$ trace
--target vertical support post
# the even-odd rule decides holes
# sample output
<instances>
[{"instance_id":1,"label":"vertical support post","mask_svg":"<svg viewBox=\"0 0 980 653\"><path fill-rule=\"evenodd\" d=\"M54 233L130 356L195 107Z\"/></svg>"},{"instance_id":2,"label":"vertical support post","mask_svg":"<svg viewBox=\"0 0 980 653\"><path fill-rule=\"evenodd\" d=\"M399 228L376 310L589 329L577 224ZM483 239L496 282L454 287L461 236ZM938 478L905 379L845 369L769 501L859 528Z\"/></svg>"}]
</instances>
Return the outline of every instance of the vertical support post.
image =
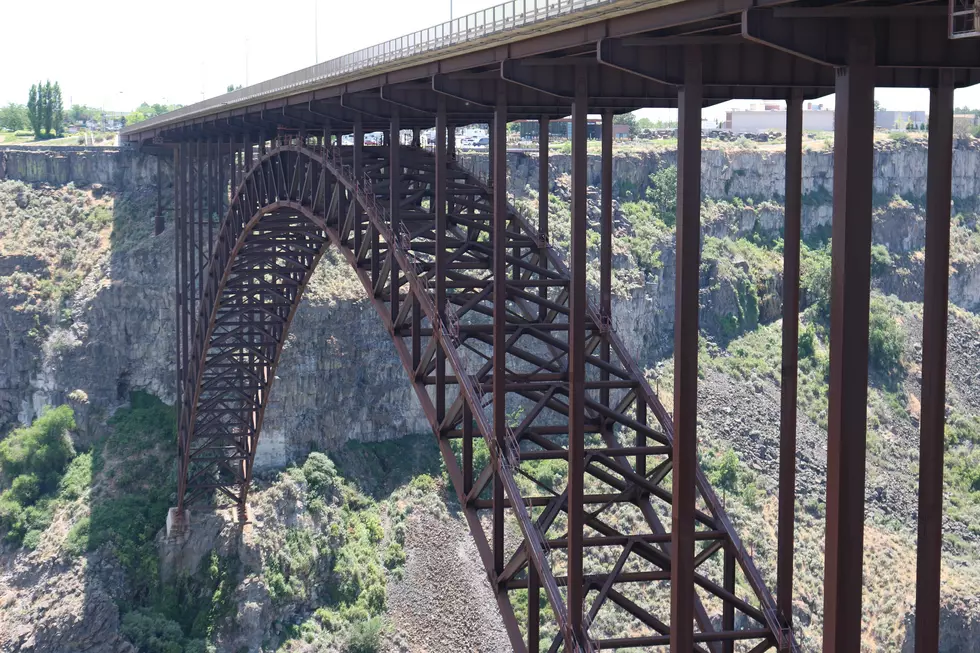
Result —
<instances>
[{"instance_id":1,"label":"vertical support post","mask_svg":"<svg viewBox=\"0 0 980 653\"><path fill-rule=\"evenodd\" d=\"M497 80L495 113L490 144L493 155L494 177L499 182L492 185L493 203L493 359L492 389L493 395L493 425L497 451L502 454L506 447L506 326L507 277L506 272L506 226L507 214L506 181L506 155L507 99L505 82ZM504 496L503 483L499 471L494 475L493 498L493 550L495 574L500 575L504 566Z\"/></svg>"},{"instance_id":2,"label":"vertical support post","mask_svg":"<svg viewBox=\"0 0 980 653\"><path fill-rule=\"evenodd\" d=\"M829 400L828 405L827 500L825 558L823 651L827 653L850 653L861 648L864 506L866 449L867 377L869 321L873 162L874 98L874 31L869 21L852 20L848 26L847 66L837 69L833 198Z\"/></svg>"},{"instance_id":3,"label":"vertical support post","mask_svg":"<svg viewBox=\"0 0 980 653\"><path fill-rule=\"evenodd\" d=\"M464 401L463 406L463 461L462 465L463 469L463 491L464 495L468 495L473 487L473 424L472 413L469 404Z\"/></svg>"},{"instance_id":4,"label":"vertical support post","mask_svg":"<svg viewBox=\"0 0 980 653\"><path fill-rule=\"evenodd\" d=\"M216 139L216 147L217 151L216 158L216 184L215 188L216 198L216 208L218 225L219 228L225 212L225 200L227 196L225 189L225 169L223 163L222 153L223 139L219 135Z\"/></svg>"},{"instance_id":5,"label":"vertical support post","mask_svg":"<svg viewBox=\"0 0 980 653\"><path fill-rule=\"evenodd\" d=\"M400 163L401 146L399 136L401 127L399 110L397 106L393 106L391 116L390 130L392 135L390 151L389 208L390 227L393 235L396 239L400 222L400 195L402 172L402 167ZM394 255L394 242L389 244L390 266L390 314L393 324L397 317L399 300L398 293L398 286L399 272L397 260Z\"/></svg>"},{"instance_id":6,"label":"vertical support post","mask_svg":"<svg viewBox=\"0 0 980 653\"><path fill-rule=\"evenodd\" d=\"M528 622L527 626L528 640L528 653L540 653L540 581L537 570L533 560L528 560Z\"/></svg>"},{"instance_id":7,"label":"vertical support post","mask_svg":"<svg viewBox=\"0 0 980 653\"><path fill-rule=\"evenodd\" d=\"M637 392L636 405L636 419L638 423L645 426L647 423L647 407L646 400ZM635 468L637 473L646 477L646 455L638 454L636 457ZM646 434L638 429L636 436L636 447L646 447Z\"/></svg>"},{"instance_id":8,"label":"vertical support post","mask_svg":"<svg viewBox=\"0 0 980 653\"><path fill-rule=\"evenodd\" d=\"M156 210L154 230L155 235L160 235L164 229L164 221L162 209L162 171L161 160L162 156L158 156L156 163L156 177L157 181L156 198Z\"/></svg>"},{"instance_id":9,"label":"vertical support post","mask_svg":"<svg viewBox=\"0 0 980 653\"><path fill-rule=\"evenodd\" d=\"M436 310L443 327L447 324L446 305L446 242L447 220L446 210L447 186L446 126L446 96L440 95L437 101L437 109L435 129L435 164L434 187L435 238L435 294ZM441 348L437 351L436 370L436 404L437 419L441 421L445 416L445 386L446 364L444 352Z\"/></svg>"},{"instance_id":10,"label":"vertical support post","mask_svg":"<svg viewBox=\"0 0 980 653\"><path fill-rule=\"evenodd\" d=\"M549 192L550 188L548 159L549 151L549 119L546 115L539 118L538 205L538 231L541 241L547 246L549 235L548 215L549 211ZM547 308L542 302L539 306L539 320L544 322L547 315ZM547 268L547 257L542 248L537 265ZM547 299L547 287L543 285L539 288L538 295L543 299Z\"/></svg>"},{"instance_id":11,"label":"vertical support post","mask_svg":"<svg viewBox=\"0 0 980 653\"><path fill-rule=\"evenodd\" d=\"M243 135L243 163L239 182L244 181L249 169L251 168L253 159L252 152L252 147L249 134L247 130Z\"/></svg>"},{"instance_id":12,"label":"vertical support post","mask_svg":"<svg viewBox=\"0 0 980 653\"><path fill-rule=\"evenodd\" d=\"M568 353L569 410L568 423L568 491L567 611L572 637L579 638L584 637L583 624L584 585L583 580L584 485L585 335L586 322L587 208L587 121L588 97L587 76L576 75L572 113L572 130L571 221Z\"/></svg>"},{"instance_id":13,"label":"vertical support post","mask_svg":"<svg viewBox=\"0 0 980 653\"><path fill-rule=\"evenodd\" d=\"M612 235L613 221L612 217L613 171L613 113L609 110L602 112L601 151L600 257L600 311L602 315L607 317L611 316L611 277Z\"/></svg>"},{"instance_id":14,"label":"vertical support post","mask_svg":"<svg viewBox=\"0 0 980 653\"><path fill-rule=\"evenodd\" d=\"M449 124L447 134L447 155L449 158L454 160L456 157L456 126L452 124Z\"/></svg>"},{"instance_id":15,"label":"vertical support post","mask_svg":"<svg viewBox=\"0 0 980 653\"><path fill-rule=\"evenodd\" d=\"M684 53L684 83L679 90L679 126L676 237L676 267L674 349L674 429L672 477L671 590L670 647L672 651L691 651L694 646L694 520L697 455L698 318L699 306L700 240L701 118L703 88L701 52L697 46L686 46Z\"/></svg>"},{"instance_id":16,"label":"vertical support post","mask_svg":"<svg viewBox=\"0 0 980 653\"><path fill-rule=\"evenodd\" d=\"M213 216L218 212L217 197L217 162L220 157L220 141L216 140L213 151L212 148L211 138L207 140L208 165L208 211L207 220L208 246L204 253L204 267L210 259L211 249L213 242Z\"/></svg>"},{"instance_id":17,"label":"vertical support post","mask_svg":"<svg viewBox=\"0 0 980 653\"><path fill-rule=\"evenodd\" d=\"M183 183L183 144L179 143L174 148L173 186L174 190L174 204L175 276L176 338L177 342L176 361L176 378L178 418L178 424L182 424L183 414L185 409L183 399L183 333L184 315L183 292L183 224L184 215L182 194L184 189ZM184 491L178 491L178 511L182 508ZM179 482L183 483L184 479L182 474Z\"/></svg>"},{"instance_id":18,"label":"vertical support post","mask_svg":"<svg viewBox=\"0 0 980 653\"><path fill-rule=\"evenodd\" d=\"M736 566L734 552L730 544L726 544L724 550L723 573L723 588L734 595L736 591L735 585L736 579ZM722 631L730 632L735 630L735 613L734 604L729 601L724 601L722 615ZM722 642L722 653L734 653L735 640L727 640Z\"/></svg>"},{"instance_id":19,"label":"vertical support post","mask_svg":"<svg viewBox=\"0 0 980 653\"><path fill-rule=\"evenodd\" d=\"M495 136L495 131L493 122L488 124L488 185L492 188L493 184L495 168L494 164L495 154L494 140Z\"/></svg>"},{"instance_id":20,"label":"vertical support post","mask_svg":"<svg viewBox=\"0 0 980 653\"><path fill-rule=\"evenodd\" d=\"M420 127L414 127L412 131L412 141L411 143L412 147L420 147L421 143L420 139L421 131Z\"/></svg>"},{"instance_id":21,"label":"vertical support post","mask_svg":"<svg viewBox=\"0 0 980 653\"><path fill-rule=\"evenodd\" d=\"M778 505L777 590L777 606L786 627L792 627L794 536L795 513L798 347L802 177L802 133L803 97L801 89L794 89L787 103L785 204L784 225L782 346L779 478Z\"/></svg>"},{"instance_id":22,"label":"vertical support post","mask_svg":"<svg viewBox=\"0 0 980 653\"><path fill-rule=\"evenodd\" d=\"M193 162L190 168L191 181L193 186L191 220L189 232L190 238L188 293L190 310L188 317L188 343L192 337L197 305L197 293L196 286L201 265L201 244L203 232L202 220L203 216L202 167L201 139L195 139L193 151Z\"/></svg>"},{"instance_id":23,"label":"vertical support post","mask_svg":"<svg viewBox=\"0 0 980 653\"><path fill-rule=\"evenodd\" d=\"M939 625L943 495L945 395L950 229L950 214L953 130L953 70L941 70L938 86L930 89L925 266L923 324L921 408L915 626L915 651L922 653L937 653L939 646Z\"/></svg>"},{"instance_id":24,"label":"vertical support post","mask_svg":"<svg viewBox=\"0 0 980 653\"><path fill-rule=\"evenodd\" d=\"M539 160L538 183L538 232L542 239L547 241L549 237L549 226L548 222L549 212L549 206L548 199L550 186L549 177L549 129L550 121L547 116L542 116L539 120Z\"/></svg>"},{"instance_id":25,"label":"vertical support post","mask_svg":"<svg viewBox=\"0 0 980 653\"><path fill-rule=\"evenodd\" d=\"M359 180L363 171L363 149L364 135L361 117L359 115L355 117L353 128L353 152L352 171L355 180ZM354 252L359 252L361 247L362 234L361 233L361 206L355 201L354 214Z\"/></svg>"},{"instance_id":26,"label":"vertical support post","mask_svg":"<svg viewBox=\"0 0 980 653\"><path fill-rule=\"evenodd\" d=\"M612 235L613 227L612 207L613 163L613 114L611 110L605 110L602 115L601 136L601 177L600 232L600 320L611 320ZM600 359L605 362L610 361L610 343L608 337L603 337L600 347ZM600 393L600 403L609 407L610 393L608 388L601 388ZM600 380L609 381L609 372L603 368L600 374Z\"/></svg>"}]
</instances>

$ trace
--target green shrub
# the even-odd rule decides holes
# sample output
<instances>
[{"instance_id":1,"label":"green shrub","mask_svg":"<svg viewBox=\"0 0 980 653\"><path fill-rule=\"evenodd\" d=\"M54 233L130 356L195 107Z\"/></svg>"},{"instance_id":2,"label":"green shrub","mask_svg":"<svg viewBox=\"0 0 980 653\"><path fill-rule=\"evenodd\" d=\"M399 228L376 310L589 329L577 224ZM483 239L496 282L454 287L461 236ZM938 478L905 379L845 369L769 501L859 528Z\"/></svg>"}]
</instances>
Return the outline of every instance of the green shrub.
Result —
<instances>
[{"instance_id":1,"label":"green shrub","mask_svg":"<svg viewBox=\"0 0 980 653\"><path fill-rule=\"evenodd\" d=\"M723 455L720 463L711 475L711 481L712 485L732 492L736 491L739 479L739 460L737 455L733 449L728 449Z\"/></svg>"},{"instance_id":2,"label":"green shrub","mask_svg":"<svg viewBox=\"0 0 980 653\"><path fill-rule=\"evenodd\" d=\"M869 335L869 363L880 372L889 376L893 375L901 369L901 358L903 350L904 336L885 302L879 298L875 297L871 299L870 310Z\"/></svg>"},{"instance_id":3,"label":"green shrub","mask_svg":"<svg viewBox=\"0 0 980 653\"><path fill-rule=\"evenodd\" d=\"M153 611L145 609L141 609L130 612L123 617L120 629L120 633L136 646L140 653L184 653L190 650L201 650L201 643L187 640L179 624Z\"/></svg>"},{"instance_id":4,"label":"green shrub","mask_svg":"<svg viewBox=\"0 0 980 653\"><path fill-rule=\"evenodd\" d=\"M7 486L0 494L0 532L8 542L24 545L32 549L37 546L41 534L51 522L53 515L52 494L57 490L66 466L75 454L67 432L76 426L70 406L44 409L31 426L15 429L0 445L0 477Z\"/></svg>"},{"instance_id":5,"label":"green shrub","mask_svg":"<svg viewBox=\"0 0 980 653\"><path fill-rule=\"evenodd\" d=\"M49 492L54 490L68 463L75 454L67 431L76 428L72 409L67 404L59 407L45 409L31 426L15 429L7 438L0 442L0 475L11 483L16 476L23 474L32 474L37 477L40 492Z\"/></svg>"},{"instance_id":6,"label":"green shrub","mask_svg":"<svg viewBox=\"0 0 980 653\"><path fill-rule=\"evenodd\" d=\"M649 176L650 184L645 193L646 198L653 206L660 220L667 226L673 226L676 221L677 179L677 166L669 166L661 169Z\"/></svg>"},{"instance_id":7,"label":"green shrub","mask_svg":"<svg viewBox=\"0 0 980 653\"><path fill-rule=\"evenodd\" d=\"M798 356L800 360L807 359L814 359L816 354L816 342L817 338L815 330L812 325L806 325L799 334L798 347Z\"/></svg>"},{"instance_id":8,"label":"green shrub","mask_svg":"<svg viewBox=\"0 0 980 653\"><path fill-rule=\"evenodd\" d=\"M93 459L91 451L77 456L69 465L59 484L59 497L69 501L81 497L92 485L92 467Z\"/></svg>"},{"instance_id":9,"label":"green shrub","mask_svg":"<svg viewBox=\"0 0 980 653\"><path fill-rule=\"evenodd\" d=\"M384 564L389 569L394 569L403 565L406 560L406 556L404 548L399 542L394 541L389 543L385 555Z\"/></svg>"},{"instance_id":10,"label":"green shrub","mask_svg":"<svg viewBox=\"0 0 980 653\"><path fill-rule=\"evenodd\" d=\"M373 617L368 620L353 624L348 633L346 649L349 653L375 653L380 650L382 633L384 624L380 617Z\"/></svg>"},{"instance_id":11,"label":"green shrub","mask_svg":"<svg viewBox=\"0 0 980 653\"><path fill-rule=\"evenodd\" d=\"M76 556L80 555L88 550L90 528L91 522L90 517L86 516L76 522L68 532L64 545L64 549L69 555Z\"/></svg>"},{"instance_id":12,"label":"green shrub","mask_svg":"<svg viewBox=\"0 0 980 653\"><path fill-rule=\"evenodd\" d=\"M314 452L309 455L302 468L302 472L308 484L309 491L316 495L328 496L333 492L337 477L336 466L324 453Z\"/></svg>"},{"instance_id":13,"label":"green shrub","mask_svg":"<svg viewBox=\"0 0 980 653\"><path fill-rule=\"evenodd\" d=\"M871 273L873 277L880 277L887 273L892 268L893 260L887 248L881 244L872 245L871 252Z\"/></svg>"}]
</instances>

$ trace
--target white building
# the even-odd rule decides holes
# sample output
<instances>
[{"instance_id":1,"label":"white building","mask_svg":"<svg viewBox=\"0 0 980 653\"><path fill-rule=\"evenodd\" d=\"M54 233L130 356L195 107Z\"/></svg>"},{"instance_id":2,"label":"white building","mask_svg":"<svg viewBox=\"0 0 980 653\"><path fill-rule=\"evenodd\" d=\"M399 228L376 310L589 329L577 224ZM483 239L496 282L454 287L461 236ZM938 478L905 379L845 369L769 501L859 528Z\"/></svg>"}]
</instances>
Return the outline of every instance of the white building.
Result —
<instances>
[{"instance_id":1,"label":"white building","mask_svg":"<svg viewBox=\"0 0 980 653\"><path fill-rule=\"evenodd\" d=\"M737 133L758 133L772 130L777 131L786 131L786 110L781 108L771 108L767 110L733 110L727 112L724 128ZM834 127L834 110L806 109L803 112L803 129L807 131L832 131Z\"/></svg>"}]
</instances>

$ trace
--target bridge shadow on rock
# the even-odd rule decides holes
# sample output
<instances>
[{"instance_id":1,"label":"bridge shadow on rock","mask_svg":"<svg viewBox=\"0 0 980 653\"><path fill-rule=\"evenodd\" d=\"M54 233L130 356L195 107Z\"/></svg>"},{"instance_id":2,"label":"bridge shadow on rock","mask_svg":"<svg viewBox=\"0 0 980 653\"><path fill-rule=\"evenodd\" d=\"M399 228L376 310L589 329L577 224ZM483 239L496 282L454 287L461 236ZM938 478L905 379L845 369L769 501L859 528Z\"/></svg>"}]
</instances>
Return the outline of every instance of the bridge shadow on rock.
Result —
<instances>
[{"instance_id":1,"label":"bridge shadow on rock","mask_svg":"<svg viewBox=\"0 0 980 653\"><path fill-rule=\"evenodd\" d=\"M76 523L67 536L67 549L86 558L84 621L103 620L102 636L123 646L128 641L140 651L204 651L220 619L228 614L239 567L236 555L217 555L213 550L196 557L191 573L161 574L159 539L168 508L173 503L177 477L171 448L176 434L175 410L152 395L137 391L129 394L129 404L117 410L89 453L91 464L90 515Z\"/></svg>"},{"instance_id":2,"label":"bridge shadow on rock","mask_svg":"<svg viewBox=\"0 0 980 653\"><path fill-rule=\"evenodd\" d=\"M365 494L376 500L384 498L419 475L424 473L437 478L442 472L442 459L437 445L430 433L410 435L395 439L368 443L352 441L339 450L329 454L336 466L339 474Z\"/></svg>"}]
</instances>

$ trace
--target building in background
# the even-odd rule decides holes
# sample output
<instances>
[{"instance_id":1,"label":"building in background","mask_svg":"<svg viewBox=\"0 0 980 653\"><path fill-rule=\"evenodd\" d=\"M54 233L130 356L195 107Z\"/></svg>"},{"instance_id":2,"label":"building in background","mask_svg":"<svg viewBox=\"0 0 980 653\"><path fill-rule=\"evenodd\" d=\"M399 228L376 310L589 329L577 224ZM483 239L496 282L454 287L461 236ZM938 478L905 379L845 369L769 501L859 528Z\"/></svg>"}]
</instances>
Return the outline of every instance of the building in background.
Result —
<instances>
[{"instance_id":1,"label":"building in background","mask_svg":"<svg viewBox=\"0 0 980 653\"><path fill-rule=\"evenodd\" d=\"M927 121L927 115L925 111L902 111L880 110L875 112L875 126L878 128L892 130L925 129Z\"/></svg>"},{"instance_id":2,"label":"building in background","mask_svg":"<svg viewBox=\"0 0 980 653\"><path fill-rule=\"evenodd\" d=\"M722 128L737 133L757 133L769 131L785 131L786 125L786 110L782 105L773 103L752 104L748 110L733 109L726 112L726 120ZM821 104L806 103L803 113L803 129L809 131L832 131L834 127L834 111L825 109Z\"/></svg>"}]
</instances>

